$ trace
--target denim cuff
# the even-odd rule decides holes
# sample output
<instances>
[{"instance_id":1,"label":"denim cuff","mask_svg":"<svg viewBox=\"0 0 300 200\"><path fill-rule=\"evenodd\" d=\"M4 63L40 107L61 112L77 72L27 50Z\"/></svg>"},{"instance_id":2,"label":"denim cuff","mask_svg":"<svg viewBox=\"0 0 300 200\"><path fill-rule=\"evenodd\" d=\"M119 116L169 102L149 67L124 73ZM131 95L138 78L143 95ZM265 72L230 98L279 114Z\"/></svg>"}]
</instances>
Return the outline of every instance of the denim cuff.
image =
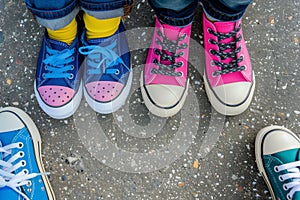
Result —
<instances>
[{"instance_id":1,"label":"denim cuff","mask_svg":"<svg viewBox=\"0 0 300 200\"><path fill-rule=\"evenodd\" d=\"M202 1L204 12L211 17L221 21L234 21L238 20L242 17L245 12L245 10L243 10L239 12L232 14L223 12L215 8L207 1Z\"/></svg>"},{"instance_id":2,"label":"denim cuff","mask_svg":"<svg viewBox=\"0 0 300 200\"><path fill-rule=\"evenodd\" d=\"M90 15L98 19L105 19L123 16L124 14L124 7L130 5L132 5L133 1L134 0L118 0L111 2L93 2L85 0L80 0L80 5L82 9L85 12Z\"/></svg>"},{"instance_id":3,"label":"denim cuff","mask_svg":"<svg viewBox=\"0 0 300 200\"><path fill-rule=\"evenodd\" d=\"M77 7L75 7L75 9L65 16L57 19L49 19L41 18L37 16L34 17L36 17L36 21L41 25L52 30L57 30L62 28L66 26L71 23L71 21L75 18L79 11L79 8Z\"/></svg>"},{"instance_id":4,"label":"denim cuff","mask_svg":"<svg viewBox=\"0 0 300 200\"><path fill-rule=\"evenodd\" d=\"M191 4L187 6L187 7L180 11L175 11L170 9L160 8L156 8L155 5L154 6L150 0L149 2L151 6L154 10L159 20L163 23L168 24L172 26L185 26L189 24L193 21L194 17L195 11L198 5L198 1L199 0L195 1Z\"/></svg>"},{"instance_id":5,"label":"denim cuff","mask_svg":"<svg viewBox=\"0 0 300 200\"><path fill-rule=\"evenodd\" d=\"M88 10L83 7L82 6L82 10L89 15L94 17L98 19L107 19L112 18L119 17L124 15L124 9L123 7L118 9L105 11L96 11Z\"/></svg>"},{"instance_id":6,"label":"denim cuff","mask_svg":"<svg viewBox=\"0 0 300 200\"><path fill-rule=\"evenodd\" d=\"M158 19L163 23L173 26L185 26L189 24L193 21L194 15L193 13L192 15L182 18L178 18L165 16L161 14L157 14Z\"/></svg>"},{"instance_id":7,"label":"denim cuff","mask_svg":"<svg viewBox=\"0 0 300 200\"><path fill-rule=\"evenodd\" d=\"M66 16L72 12L73 11L74 11L77 6L77 5L76 1L74 1L67 6L61 9L54 10L48 11L50 10L45 10L34 8L29 4L27 3L26 5L27 7L35 16L40 18L52 20L53 19L58 19Z\"/></svg>"}]
</instances>

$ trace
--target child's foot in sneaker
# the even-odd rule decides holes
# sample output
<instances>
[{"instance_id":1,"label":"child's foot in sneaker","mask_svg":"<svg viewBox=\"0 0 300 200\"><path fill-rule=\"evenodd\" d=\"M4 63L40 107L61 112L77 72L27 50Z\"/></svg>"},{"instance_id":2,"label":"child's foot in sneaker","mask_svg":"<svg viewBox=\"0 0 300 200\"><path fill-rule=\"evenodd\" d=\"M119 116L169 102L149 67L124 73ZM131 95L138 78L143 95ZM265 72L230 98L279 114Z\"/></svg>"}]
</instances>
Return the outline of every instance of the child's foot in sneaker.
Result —
<instances>
[{"instance_id":1,"label":"child's foot in sneaker","mask_svg":"<svg viewBox=\"0 0 300 200\"><path fill-rule=\"evenodd\" d=\"M245 111L249 106L253 96L255 85L254 72L253 74L250 58L245 43L242 31L242 27L241 20L236 21L218 22L220 21L214 22L210 21L204 13L203 15L203 22L204 44L206 62L204 78L205 88L210 101L213 107L220 113L226 115L237 115Z\"/></svg>"},{"instance_id":2,"label":"child's foot in sneaker","mask_svg":"<svg viewBox=\"0 0 300 200\"><path fill-rule=\"evenodd\" d=\"M61 119L66 118L74 114L80 103L82 95L81 75L80 68L80 60L78 52L79 44L77 35L75 39L70 45L63 42L55 40L49 38L47 32L45 32L39 55L34 86L35 93L40 107L50 116L57 119Z\"/></svg>"},{"instance_id":3,"label":"child's foot in sneaker","mask_svg":"<svg viewBox=\"0 0 300 200\"><path fill-rule=\"evenodd\" d=\"M37 128L34 123L26 113L16 108L9 107L7 108L0 109L0 195L1 199L18 200L54 200L55 197L44 169L41 156L41 139Z\"/></svg>"},{"instance_id":4,"label":"child's foot in sneaker","mask_svg":"<svg viewBox=\"0 0 300 200\"><path fill-rule=\"evenodd\" d=\"M144 70L141 76L141 89L143 98L149 111L158 116L163 117L167 117L172 116L179 112L184 104L188 91L189 82L188 77L188 61L189 47L191 28L191 24L184 27L179 27L162 24L157 18L153 35Z\"/></svg>"},{"instance_id":5,"label":"child's foot in sneaker","mask_svg":"<svg viewBox=\"0 0 300 200\"><path fill-rule=\"evenodd\" d=\"M261 130L258 134L256 138L255 144L255 148L256 162L259 170L263 177L266 182L272 196L273 200L281 199L294 200L300 200L300 140L294 133L287 129L279 126L270 126Z\"/></svg>"},{"instance_id":6,"label":"child's foot in sneaker","mask_svg":"<svg viewBox=\"0 0 300 200\"><path fill-rule=\"evenodd\" d=\"M102 38L86 39L86 32L84 32L81 39L84 46L79 49L81 54L85 55L84 66L85 67L83 80L84 82L84 95L86 100L92 109L99 113L106 114L111 113L119 109L125 103L130 91L132 80L132 74L130 58L130 54L125 33L125 28L122 21L121 21L116 32L111 36Z\"/></svg>"}]
</instances>

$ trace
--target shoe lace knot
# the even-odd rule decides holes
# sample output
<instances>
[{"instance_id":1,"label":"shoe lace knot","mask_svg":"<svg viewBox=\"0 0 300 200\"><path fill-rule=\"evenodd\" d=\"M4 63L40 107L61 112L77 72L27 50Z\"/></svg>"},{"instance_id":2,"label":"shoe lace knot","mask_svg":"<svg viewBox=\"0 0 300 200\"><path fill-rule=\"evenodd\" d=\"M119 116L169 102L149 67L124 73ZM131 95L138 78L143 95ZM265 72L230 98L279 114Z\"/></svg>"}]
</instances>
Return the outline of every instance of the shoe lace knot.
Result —
<instances>
[{"instance_id":1,"label":"shoe lace knot","mask_svg":"<svg viewBox=\"0 0 300 200\"><path fill-rule=\"evenodd\" d=\"M274 171L278 173L279 172L283 172L284 174L278 177L281 182L286 182L283 184L283 188L285 191L289 191L287 195L287 199L290 200L292 200L296 192L300 192L300 161L295 161L297 162L293 162L277 166L274 167Z\"/></svg>"},{"instance_id":2,"label":"shoe lace knot","mask_svg":"<svg viewBox=\"0 0 300 200\"><path fill-rule=\"evenodd\" d=\"M74 69L74 65L72 65L72 63L75 59L74 55L75 51L75 48L60 50L56 50L46 46L46 58L42 61L45 65L44 70L45 68L46 72L42 74L42 75L44 79L55 78L67 78L71 79L75 76L71 73L68 73L69 70L73 70Z\"/></svg>"},{"instance_id":3,"label":"shoe lace knot","mask_svg":"<svg viewBox=\"0 0 300 200\"><path fill-rule=\"evenodd\" d=\"M115 40L110 44L105 46L93 45L89 45L82 47L79 48L79 51L82 55L87 56L86 59L87 65L91 68L87 70L87 74L111 74L118 75L120 74L120 70L115 67L120 64L125 67L128 71L130 71L129 67L123 62L122 58L118 55L114 49L115 49L117 44Z\"/></svg>"},{"instance_id":4,"label":"shoe lace knot","mask_svg":"<svg viewBox=\"0 0 300 200\"><path fill-rule=\"evenodd\" d=\"M9 187L20 195L26 200L30 200L20 189L19 187L27 185L27 186L31 186L32 183L31 183L30 179L32 179L36 177L42 175L46 175L50 173L29 173L28 169L25 168L26 167L26 161L21 159L23 158L25 154L21 149L24 145L24 144L20 142L18 143L13 143L3 147L0 147L0 156L2 157L0 160L0 188ZM20 169L20 168L24 168L23 170L16 174L14 172ZM11 150L16 149L19 150L13 155L12 155L13 151ZM5 161L4 159L8 157L8 156L12 156L11 157ZM13 163L18 160L20 160L14 164ZM29 192L32 189L28 189Z\"/></svg>"},{"instance_id":5,"label":"shoe lace knot","mask_svg":"<svg viewBox=\"0 0 300 200\"><path fill-rule=\"evenodd\" d=\"M188 44L184 43L178 44L180 41L184 40L187 36L187 34L185 33L178 37L177 40L169 40L166 35L165 35L159 30L157 30L157 34L163 39L156 38L156 43L161 46L161 49L156 48L154 49L154 53L160 57L160 62L156 59L153 60L153 63L159 67L158 69L154 68L151 69L151 73L164 75L171 76L182 76L182 72L175 72L175 69L183 66L184 64L182 61L178 62L175 61L175 59L183 56L184 52L180 51L182 52L175 53L179 50L188 48Z\"/></svg>"},{"instance_id":6,"label":"shoe lace knot","mask_svg":"<svg viewBox=\"0 0 300 200\"><path fill-rule=\"evenodd\" d=\"M240 24L237 28L230 32L226 33L221 33L211 30L213 29L208 28L208 32L213 35L217 37L217 41L213 40L214 39L209 39L209 43L210 43L217 46L219 50L210 49L210 53L220 58L220 61L214 60L212 60L212 65L221 67L221 70L218 70L214 71L213 76L217 76L234 72L242 71L246 69L246 67L244 66L239 66L238 63L242 62L244 58L241 54L241 56L237 57L237 54L242 51L242 46L237 47L237 42L242 41L242 37L240 33L236 38L237 33L241 30L241 26ZM229 58L233 59L227 63L223 61ZM225 39L233 39L229 42L224 42Z\"/></svg>"}]
</instances>

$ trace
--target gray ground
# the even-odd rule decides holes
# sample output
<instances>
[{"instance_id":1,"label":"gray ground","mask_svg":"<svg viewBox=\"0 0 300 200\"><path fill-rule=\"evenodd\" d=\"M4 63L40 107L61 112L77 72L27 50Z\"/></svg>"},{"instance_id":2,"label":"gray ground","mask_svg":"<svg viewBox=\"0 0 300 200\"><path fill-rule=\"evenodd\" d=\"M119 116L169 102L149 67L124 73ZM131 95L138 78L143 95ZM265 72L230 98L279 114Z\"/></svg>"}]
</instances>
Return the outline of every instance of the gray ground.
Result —
<instances>
[{"instance_id":1,"label":"gray ground","mask_svg":"<svg viewBox=\"0 0 300 200\"><path fill-rule=\"evenodd\" d=\"M35 67L42 35L44 30L35 23L21 0L0 0L0 106L14 106L24 109L35 121L41 133L43 142L43 159L47 171L51 172L50 179L54 190L58 199L91 199L95 200L106 199L224 199L270 199L268 190L256 167L254 152L254 142L256 134L263 127L273 124L283 125L300 134L299 80L300 50L300 0L270 0L254 1L249 7L243 19L243 28L256 76L256 89L254 98L250 107L245 113L235 117L223 117L212 110L205 93L202 76L203 64L200 59L203 59L201 18L202 12L199 5L194 22L192 36L195 42L190 61L196 65L190 67L190 75L191 85L189 97L181 113L169 119L157 118L150 114L143 104L139 87L139 76L145 57L151 31L144 31L143 27L153 27L154 14L146 0L137 0L132 14L125 22L127 29L141 28L128 36L131 44L133 63L135 73L133 90L128 103L122 110L110 115L98 115L91 111L83 100L79 109L74 116L65 120L56 120L49 117L40 109L33 92L33 82L35 75ZM159 149L163 150L156 154Z\"/></svg>"}]
</instances>

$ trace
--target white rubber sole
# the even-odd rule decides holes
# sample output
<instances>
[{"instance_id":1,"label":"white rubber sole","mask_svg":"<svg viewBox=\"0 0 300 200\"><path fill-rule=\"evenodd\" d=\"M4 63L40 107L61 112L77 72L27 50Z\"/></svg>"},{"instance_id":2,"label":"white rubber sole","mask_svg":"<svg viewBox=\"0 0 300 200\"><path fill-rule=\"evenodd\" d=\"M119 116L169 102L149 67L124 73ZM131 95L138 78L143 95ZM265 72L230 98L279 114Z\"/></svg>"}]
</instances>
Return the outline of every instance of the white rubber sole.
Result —
<instances>
[{"instance_id":1,"label":"white rubber sole","mask_svg":"<svg viewBox=\"0 0 300 200\"><path fill-rule=\"evenodd\" d=\"M275 126L270 126L266 127L259 131L259 132L256 137L255 144L255 149L256 163L259 171L266 183L268 187L273 200L276 200L275 194L272 187L267 175L267 174L264 168L262 157L262 151L261 151L263 139L266 133L267 133L275 129L280 129L289 133L295 137L296 138L298 138L295 134L288 129L285 128L281 126L277 126L273 125ZM300 140L299 141L300 143Z\"/></svg>"},{"instance_id":2,"label":"white rubber sole","mask_svg":"<svg viewBox=\"0 0 300 200\"><path fill-rule=\"evenodd\" d=\"M40 135L38 130L36 126L30 117L23 111L17 108L11 107L5 107L7 108L2 108L0 109L0 113L3 112L9 112L13 113L21 119L27 128L31 136L36 160L40 173L45 173L45 170L42 162L41 149L41 143L42 143ZM54 200L56 199L48 178L46 175L40 176L43 180L45 187L49 200Z\"/></svg>"},{"instance_id":3,"label":"white rubber sole","mask_svg":"<svg viewBox=\"0 0 300 200\"><path fill-rule=\"evenodd\" d=\"M173 107L168 109L160 107L152 103L147 94L144 88L144 83L143 70L141 73L140 82L140 86L143 99L146 106L149 111L153 114L160 117L169 117L173 116L179 112L182 108L184 104L186 97L188 93L189 81L188 77L187 80L187 87L184 93L183 94L181 99L176 106Z\"/></svg>"},{"instance_id":4,"label":"white rubber sole","mask_svg":"<svg viewBox=\"0 0 300 200\"><path fill-rule=\"evenodd\" d=\"M96 101L92 98L89 95L85 88L83 89L85 98L90 107L95 111L102 114L109 114L116 111L122 107L126 102L126 100L130 92L131 86L132 85L133 73L134 72L130 71L129 74L127 82L121 93L117 98L112 101L103 103L101 102Z\"/></svg>"},{"instance_id":5,"label":"white rubber sole","mask_svg":"<svg viewBox=\"0 0 300 200\"><path fill-rule=\"evenodd\" d=\"M206 77L205 72L203 77L204 79L204 81L205 89L210 102L212 106L215 110L221 114L229 116L233 116L238 115L242 113L249 107L252 100L255 88L255 77L253 72L253 84L251 88L251 90L248 97L245 102L237 106L229 106L222 103L215 95L210 87L209 83Z\"/></svg>"},{"instance_id":6,"label":"white rubber sole","mask_svg":"<svg viewBox=\"0 0 300 200\"><path fill-rule=\"evenodd\" d=\"M34 81L34 89L37 100L40 106L43 110L46 113L53 118L58 119L64 119L69 117L73 115L76 111L80 104L82 96L82 80L81 82L78 90L73 99L65 105L60 107L53 107L49 106L43 101L38 92L36 86L36 81Z\"/></svg>"}]
</instances>

